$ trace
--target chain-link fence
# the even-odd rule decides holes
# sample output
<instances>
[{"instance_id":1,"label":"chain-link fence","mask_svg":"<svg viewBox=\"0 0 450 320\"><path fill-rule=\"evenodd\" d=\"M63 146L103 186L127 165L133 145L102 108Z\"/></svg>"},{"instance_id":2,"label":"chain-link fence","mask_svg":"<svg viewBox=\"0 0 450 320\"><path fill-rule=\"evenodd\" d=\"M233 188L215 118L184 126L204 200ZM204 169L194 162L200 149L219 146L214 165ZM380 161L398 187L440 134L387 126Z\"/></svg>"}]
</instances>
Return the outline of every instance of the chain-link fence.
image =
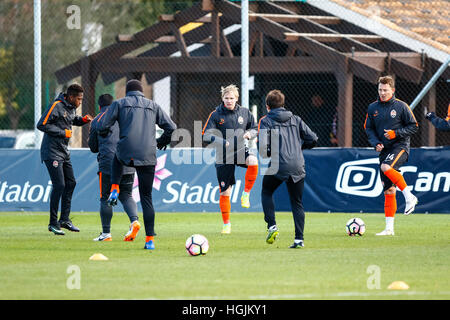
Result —
<instances>
[{"instance_id":1,"label":"chain-link fence","mask_svg":"<svg viewBox=\"0 0 450 320\"><path fill-rule=\"evenodd\" d=\"M126 79L137 78L143 80L145 95L159 103L173 118L179 128L184 128L194 134L194 121L205 121L212 110L221 103L220 87L233 83L240 86L240 21L238 1L98 0L42 0L42 113L52 102L58 93L74 82L82 84L86 90L83 105L77 113L94 115L98 112L97 99L100 94L109 93L115 98L124 97ZM257 119L266 114L264 99L268 91L278 88L286 94L286 107L294 113L300 115L319 137L318 147L350 146L369 147L363 127L367 106L377 98L376 76L390 73L396 75L396 97L410 104L438 67L439 62L406 48L404 44L395 43L303 1L250 1L250 107L255 106ZM0 4L0 130L34 130L33 2L28 0L3 0ZM435 109L437 116L445 117L450 99L450 85L444 74L423 101L415 108L414 113L420 124L419 131L412 139L412 147L450 144L450 133L434 131L424 118L424 108ZM86 130L75 128L70 146L77 147L86 146ZM351 80L343 84L339 73L350 69ZM336 61L345 61L350 57L356 59L343 68Z\"/></svg>"},{"instance_id":2,"label":"chain-link fence","mask_svg":"<svg viewBox=\"0 0 450 320\"><path fill-rule=\"evenodd\" d=\"M70 1L66 0L41 0L42 58L42 112L44 112L54 99L72 83L82 83L80 75L66 82L60 83L55 75L56 71L116 42L118 34L133 34L157 22L161 14L172 13L190 7L194 1L168 1L136 0L132 1L106 0L95 1L87 0ZM27 0L5 0L0 3L0 134L10 137L35 129L34 109L33 1ZM95 82L95 102L102 93L112 94L116 98L123 97L125 80L121 76L116 82L105 84L100 76ZM79 147L81 143L81 130L75 126L70 146ZM14 146L12 138L4 144L4 147ZM98 104L93 105L94 113L98 111ZM151 93L151 88L147 87L147 93ZM79 107L78 114L83 111Z\"/></svg>"}]
</instances>

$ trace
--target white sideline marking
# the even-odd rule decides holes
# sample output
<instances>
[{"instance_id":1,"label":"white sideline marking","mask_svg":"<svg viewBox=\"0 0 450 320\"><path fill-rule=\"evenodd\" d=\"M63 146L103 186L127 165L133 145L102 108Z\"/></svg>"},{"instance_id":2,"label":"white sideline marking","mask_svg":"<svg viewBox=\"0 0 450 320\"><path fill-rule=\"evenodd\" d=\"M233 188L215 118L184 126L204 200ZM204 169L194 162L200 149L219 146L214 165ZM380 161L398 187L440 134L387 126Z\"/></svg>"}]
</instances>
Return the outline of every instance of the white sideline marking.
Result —
<instances>
[{"instance_id":1,"label":"white sideline marking","mask_svg":"<svg viewBox=\"0 0 450 320\"><path fill-rule=\"evenodd\" d=\"M351 297L360 297L383 296L398 296L405 295L409 296L424 295L450 295L450 291L433 292L415 291L375 291L371 292L341 292L326 294L307 293L303 294L292 294L270 295L253 295L246 298L239 298L239 300L246 299L255 300L296 299L309 298L313 298L317 299L334 297L338 298ZM158 298L152 297L148 298L144 298L144 300L189 300L193 299L204 300L233 300L237 298L234 296L191 296L189 297L180 297Z\"/></svg>"},{"instance_id":2,"label":"white sideline marking","mask_svg":"<svg viewBox=\"0 0 450 320\"><path fill-rule=\"evenodd\" d=\"M359 297L382 296L387 296L408 295L412 296L417 295L429 295L433 294L440 295L450 295L450 292L431 292L409 291L388 291L390 292L382 291L375 291L371 292L342 292L326 294L297 294L275 295L258 295L248 297L251 299L278 299L301 298L314 298L337 297Z\"/></svg>"}]
</instances>

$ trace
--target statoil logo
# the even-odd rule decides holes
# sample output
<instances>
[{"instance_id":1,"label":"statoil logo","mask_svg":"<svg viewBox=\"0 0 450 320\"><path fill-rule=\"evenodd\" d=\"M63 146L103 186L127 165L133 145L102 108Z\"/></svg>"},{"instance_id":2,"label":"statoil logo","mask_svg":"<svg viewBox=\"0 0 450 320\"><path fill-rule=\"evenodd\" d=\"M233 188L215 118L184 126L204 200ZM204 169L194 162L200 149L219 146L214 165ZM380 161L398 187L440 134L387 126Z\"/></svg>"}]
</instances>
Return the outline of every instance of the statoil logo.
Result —
<instances>
[{"instance_id":1,"label":"statoil logo","mask_svg":"<svg viewBox=\"0 0 450 320\"><path fill-rule=\"evenodd\" d=\"M48 202L52 188L52 184L50 180L49 180L46 186L39 184L31 184L30 181L26 181L23 185L21 184L8 184L8 181L4 181L0 182L0 203L9 203L30 202L34 203L41 202Z\"/></svg>"},{"instance_id":2,"label":"statoil logo","mask_svg":"<svg viewBox=\"0 0 450 320\"><path fill-rule=\"evenodd\" d=\"M174 175L173 173L167 169L165 167L167 159L167 153L157 158L157 163L155 167L155 175L153 183L153 188L160 192L157 196L162 196L162 202L166 204L176 203L183 204L207 204L209 203L218 204L220 192L219 185L211 182L198 184L194 184L196 179L192 181L182 181L175 179L166 179ZM243 183L241 180L237 179L236 184L232 187L230 199L232 203L238 202ZM140 202L139 185L137 174L135 174L133 189L133 198L136 202ZM205 174L203 171L207 167L205 167L197 172L198 176Z\"/></svg>"}]
</instances>

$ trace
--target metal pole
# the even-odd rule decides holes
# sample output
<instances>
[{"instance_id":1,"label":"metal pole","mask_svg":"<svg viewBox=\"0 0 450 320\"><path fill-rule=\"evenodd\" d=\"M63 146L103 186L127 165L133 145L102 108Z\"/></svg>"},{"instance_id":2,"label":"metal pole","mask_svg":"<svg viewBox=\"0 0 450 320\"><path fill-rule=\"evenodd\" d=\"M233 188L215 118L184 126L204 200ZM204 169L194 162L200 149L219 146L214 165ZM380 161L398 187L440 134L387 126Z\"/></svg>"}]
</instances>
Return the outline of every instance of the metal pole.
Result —
<instances>
[{"instance_id":1,"label":"metal pole","mask_svg":"<svg viewBox=\"0 0 450 320\"><path fill-rule=\"evenodd\" d=\"M241 5L241 98L242 107L249 108L249 92L248 88L249 68L249 37L248 4L248 0L242 0Z\"/></svg>"},{"instance_id":2,"label":"metal pole","mask_svg":"<svg viewBox=\"0 0 450 320\"><path fill-rule=\"evenodd\" d=\"M34 116L35 130L34 128L35 136L35 148L40 148L39 144L40 138L42 133L36 128L36 124L37 124L41 117L41 52L41 0L34 0Z\"/></svg>"},{"instance_id":3,"label":"metal pole","mask_svg":"<svg viewBox=\"0 0 450 320\"><path fill-rule=\"evenodd\" d=\"M444 72L450 62L450 54L447 58L446 62L444 62L425 86L411 104L410 107L413 110L423 98L434 84L442 73Z\"/></svg>"}]
</instances>

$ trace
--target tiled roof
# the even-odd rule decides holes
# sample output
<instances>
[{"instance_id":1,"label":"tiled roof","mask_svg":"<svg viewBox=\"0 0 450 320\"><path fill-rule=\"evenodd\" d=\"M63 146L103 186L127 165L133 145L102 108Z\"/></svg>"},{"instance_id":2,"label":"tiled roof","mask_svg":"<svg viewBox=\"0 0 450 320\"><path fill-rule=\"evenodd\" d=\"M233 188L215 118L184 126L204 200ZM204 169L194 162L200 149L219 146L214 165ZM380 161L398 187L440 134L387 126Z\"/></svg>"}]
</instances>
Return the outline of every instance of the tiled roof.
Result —
<instances>
[{"instance_id":1,"label":"tiled roof","mask_svg":"<svg viewBox=\"0 0 450 320\"><path fill-rule=\"evenodd\" d=\"M436 48L450 53L450 0L348 0L330 0L336 3L347 8L364 15L376 19L389 27L394 29L416 39L424 42Z\"/></svg>"}]
</instances>

